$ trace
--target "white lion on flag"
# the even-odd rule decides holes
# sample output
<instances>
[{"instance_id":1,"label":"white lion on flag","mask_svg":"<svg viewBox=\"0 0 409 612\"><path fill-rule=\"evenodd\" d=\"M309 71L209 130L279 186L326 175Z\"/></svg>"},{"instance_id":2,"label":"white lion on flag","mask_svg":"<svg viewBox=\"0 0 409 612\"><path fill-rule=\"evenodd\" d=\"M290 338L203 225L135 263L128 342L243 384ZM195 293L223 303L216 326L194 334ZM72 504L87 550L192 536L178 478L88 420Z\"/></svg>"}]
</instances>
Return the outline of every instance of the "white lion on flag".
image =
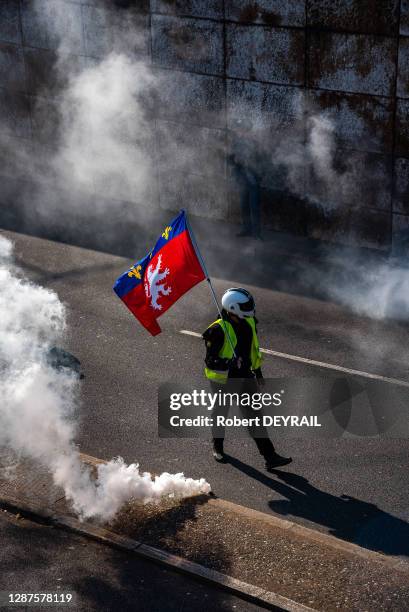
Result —
<instances>
[{"instance_id":1,"label":"white lion on flag","mask_svg":"<svg viewBox=\"0 0 409 612\"><path fill-rule=\"evenodd\" d=\"M169 268L167 268L162 272L160 271L162 259L162 255L159 255L155 269L152 264L149 265L146 272L146 281L144 285L146 297L151 299L151 306L157 310L162 310L162 305L158 303L158 300L161 295L166 296L170 294L172 290L170 286L166 286L165 283L160 284L162 280L168 276L170 272Z\"/></svg>"}]
</instances>

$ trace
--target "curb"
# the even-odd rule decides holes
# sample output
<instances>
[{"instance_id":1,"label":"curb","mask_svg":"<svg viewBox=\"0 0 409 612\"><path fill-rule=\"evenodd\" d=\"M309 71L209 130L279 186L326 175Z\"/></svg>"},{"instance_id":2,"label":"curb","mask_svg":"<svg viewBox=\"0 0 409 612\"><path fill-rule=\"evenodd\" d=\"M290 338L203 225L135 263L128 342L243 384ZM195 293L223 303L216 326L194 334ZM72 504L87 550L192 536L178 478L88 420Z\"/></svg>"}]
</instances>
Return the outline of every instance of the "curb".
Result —
<instances>
[{"instance_id":1,"label":"curb","mask_svg":"<svg viewBox=\"0 0 409 612\"><path fill-rule=\"evenodd\" d=\"M187 575L195 579L210 583L223 590L264 608L278 612L317 612L312 609L280 595L252 585L216 571L132 539L121 536L104 528L80 521L74 518L58 514L49 508L44 508L22 500L10 497L0 497L0 508L15 514L19 514L27 518L38 520L52 526L87 537L109 546L132 553L144 559L164 566L170 569Z\"/></svg>"},{"instance_id":2,"label":"curb","mask_svg":"<svg viewBox=\"0 0 409 612\"><path fill-rule=\"evenodd\" d=\"M323 544L337 550L358 556L370 562L375 562L402 572L409 574L409 562L399 557L389 556L385 554L368 549L363 548L355 543L340 539L335 536L309 528L294 522L231 502L215 496L210 496L207 503L222 510L233 512L251 520L256 520L277 528L285 530L289 530L299 536L315 542ZM80 455L83 462L96 466L106 461L86 454L81 453Z\"/></svg>"},{"instance_id":3,"label":"curb","mask_svg":"<svg viewBox=\"0 0 409 612\"><path fill-rule=\"evenodd\" d=\"M409 562L399 557L389 556L385 554L371 550L363 548L354 543L342 540L332 535L309 528L294 522L290 521L271 515L216 497L217 498L210 498L207 503L216 507L238 514L252 520L260 521L277 528L290 531L303 538L323 544L336 550L352 554L370 562L379 563L391 569L397 570L409 574Z\"/></svg>"}]
</instances>

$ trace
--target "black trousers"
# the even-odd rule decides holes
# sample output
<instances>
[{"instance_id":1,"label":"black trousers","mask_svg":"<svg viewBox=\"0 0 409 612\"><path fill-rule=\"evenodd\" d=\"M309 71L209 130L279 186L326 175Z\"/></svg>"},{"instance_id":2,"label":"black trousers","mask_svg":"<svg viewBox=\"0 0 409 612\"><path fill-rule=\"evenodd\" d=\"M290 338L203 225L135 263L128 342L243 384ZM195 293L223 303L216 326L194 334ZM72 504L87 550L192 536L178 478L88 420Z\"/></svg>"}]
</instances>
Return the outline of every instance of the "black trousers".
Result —
<instances>
[{"instance_id":1,"label":"black trousers","mask_svg":"<svg viewBox=\"0 0 409 612\"><path fill-rule=\"evenodd\" d=\"M222 386L212 382L210 384L212 393L216 393L220 390L223 392L245 392L249 393L258 391L258 386L256 380L252 377L241 381L233 378L228 380L227 384ZM259 426L257 428L249 425L248 430L250 436L254 441L261 456L267 459L275 452L275 448L272 442L269 438L266 428ZM225 431L224 427L215 425L218 416L228 417L229 406L216 404L212 412L213 419L212 438L214 449L218 452L223 453L223 449L225 435ZM261 411L255 412L252 408L240 405L240 412L244 418L254 418L255 415L261 415ZM230 380L235 380L234 387L229 384Z\"/></svg>"}]
</instances>

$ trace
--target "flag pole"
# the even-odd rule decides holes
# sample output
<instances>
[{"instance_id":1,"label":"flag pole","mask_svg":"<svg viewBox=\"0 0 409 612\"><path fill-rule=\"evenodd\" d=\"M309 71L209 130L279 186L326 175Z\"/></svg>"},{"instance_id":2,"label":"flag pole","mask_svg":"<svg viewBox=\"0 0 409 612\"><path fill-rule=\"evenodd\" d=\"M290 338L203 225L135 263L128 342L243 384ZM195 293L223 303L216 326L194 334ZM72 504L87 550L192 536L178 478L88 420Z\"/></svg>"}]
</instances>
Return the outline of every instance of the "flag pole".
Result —
<instances>
[{"instance_id":1,"label":"flag pole","mask_svg":"<svg viewBox=\"0 0 409 612\"><path fill-rule=\"evenodd\" d=\"M222 321L224 322L220 307L209 275L203 258L197 243L195 235L192 228L186 211L182 210L185 214L189 234L192 240L192 243L206 278L219 315ZM225 325L223 325L224 328L235 358L237 357L233 344L227 329Z\"/></svg>"}]
</instances>

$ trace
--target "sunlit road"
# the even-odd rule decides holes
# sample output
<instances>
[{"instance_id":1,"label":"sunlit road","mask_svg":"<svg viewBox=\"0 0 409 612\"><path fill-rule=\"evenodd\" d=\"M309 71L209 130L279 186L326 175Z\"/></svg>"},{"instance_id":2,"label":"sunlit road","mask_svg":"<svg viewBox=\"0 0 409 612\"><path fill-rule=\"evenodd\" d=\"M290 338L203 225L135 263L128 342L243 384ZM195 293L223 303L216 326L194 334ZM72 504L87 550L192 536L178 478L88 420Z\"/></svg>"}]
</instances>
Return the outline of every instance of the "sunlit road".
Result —
<instances>
[{"instance_id":1,"label":"sunlit road","mask_svg":"<svg viewBox=\"0 0 409 612\"><path fill-rule=\"evenodd\" d=\"M204 346L200 339L180 331L202 332L216 316L206 282L199 285L177 303L160 321L163 333L153 339L134 319L112 291L113 281L128 267L129 261L121 258L9 232L2 232L15 241L17 261L32 280L55 290L69 308L69 329L63 345L80 359L85 373L81 405L79 409L77 440L83 452L107 459L117 455L140 463L142 469L154 471L184 471L186 475L207 478L217 495L264 512L272 512L298 522L391 554L409 554L409 440L348 440L275 440L278 451L293 456L293 465L273 474L267 474L251 440L226 440L226 451L233 457L229 463L220 466L213 461L207 440L159 440L157 436L157 389L160 382L167 380L201 384ZM409 382L409 327L393 322L377 322L351 314L335 304L249 286L256 298L261 345L273 351ZM265 354L264 376L309 375L327 375L329 370L307 362ZM214 282L218 294L235 282L232 278Z\"/></svg>"}]
</instances>

